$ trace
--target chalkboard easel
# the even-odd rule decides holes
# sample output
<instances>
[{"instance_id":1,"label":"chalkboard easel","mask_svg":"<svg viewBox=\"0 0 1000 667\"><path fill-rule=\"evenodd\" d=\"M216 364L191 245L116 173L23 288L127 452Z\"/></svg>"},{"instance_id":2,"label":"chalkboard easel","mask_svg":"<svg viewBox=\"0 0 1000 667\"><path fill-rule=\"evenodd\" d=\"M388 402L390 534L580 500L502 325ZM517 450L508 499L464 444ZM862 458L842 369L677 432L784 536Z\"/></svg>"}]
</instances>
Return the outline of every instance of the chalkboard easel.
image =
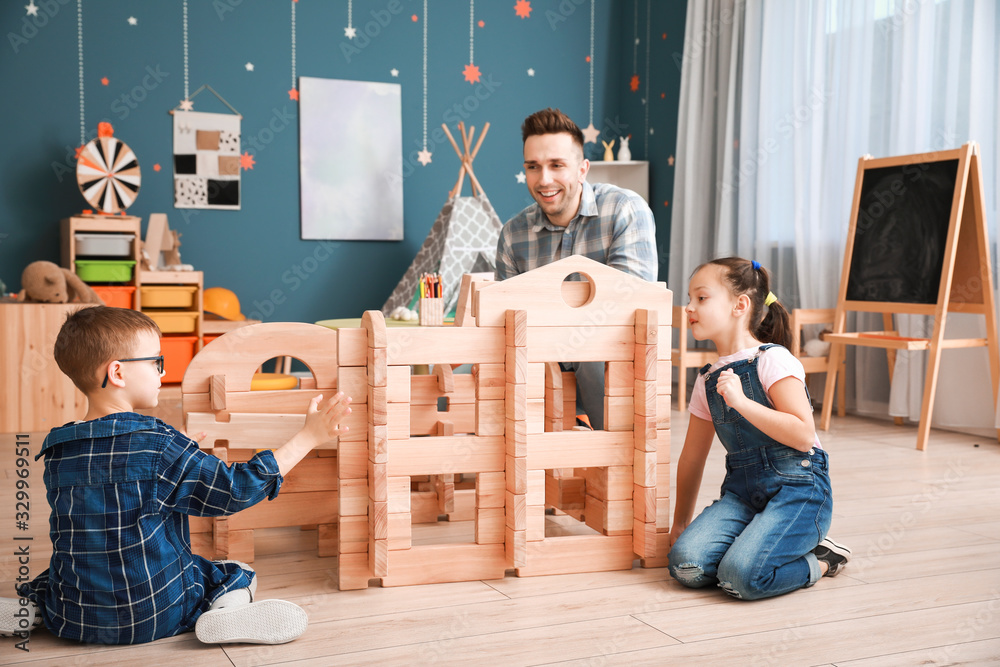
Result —
<instances>
[{"instance_id":1,"label":"chalkboard easel","mask_svg":"<svg viewBox=\"0 0 1000 667\"><path fill-rule=\"evenodd\" d=\"M926 450L942 350L973 347L987 347L994 403L1000 386L1000 360L980 158L977 145L971 141L958 149L878 159L866 156L859 159L852 211L833 331L825 337L831 342L825 396L832 397L846 344L886 349L891 373L896 350L925 350L929 352L916 449ZM944 339L948 312L982 314L986 321L986 338ZM933 332L929 338L900 337L892 328L893 314L919 314L933 317ZM885 331L844 332L847 311L882 313ZM824 400L820 428L829 430L833 400Z\"/></svg>"}]
</instances>

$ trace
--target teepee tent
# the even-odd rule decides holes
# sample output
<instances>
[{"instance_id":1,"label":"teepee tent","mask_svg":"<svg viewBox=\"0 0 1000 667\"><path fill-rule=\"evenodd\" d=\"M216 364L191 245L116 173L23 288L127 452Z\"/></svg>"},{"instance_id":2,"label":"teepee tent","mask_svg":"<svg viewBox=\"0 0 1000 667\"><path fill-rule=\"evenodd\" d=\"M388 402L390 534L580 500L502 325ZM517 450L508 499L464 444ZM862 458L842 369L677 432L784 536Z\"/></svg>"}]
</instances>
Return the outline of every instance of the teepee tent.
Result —
<instances>
[{"instance_id":1,"label":"teepee tent","mask_svg":"<svg viewBox=\"0 0 1000 667\"><path fill-rule=\"evenodd\" d=\"M461 152L446 125L442 126L450 142L461 160L458 180L435 221L425 241L399 283L382 308L386 315L398 307L411 305L423 273L440 273L443 285L444 312L449 313L455 309L463 273L491 272L495 270L495 252L502 224L472 170L472 163L476 156L489 128L487 122L474 148L470 151L475 131L473 126L466 135L464 123L458 123L463 145ZM473 196L464 198L461 193L466 173L470 180Z\"/></svg>"}]
</instances>

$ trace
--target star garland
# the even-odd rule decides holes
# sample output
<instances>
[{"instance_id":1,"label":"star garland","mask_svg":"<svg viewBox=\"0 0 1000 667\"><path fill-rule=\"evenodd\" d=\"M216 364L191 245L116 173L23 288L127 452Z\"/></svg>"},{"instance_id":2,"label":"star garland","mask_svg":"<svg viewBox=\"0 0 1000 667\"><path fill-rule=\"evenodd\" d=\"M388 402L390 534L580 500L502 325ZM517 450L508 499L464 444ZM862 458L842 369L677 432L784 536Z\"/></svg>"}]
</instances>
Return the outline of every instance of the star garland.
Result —
<instances>
[{"instance_id":1,"label":"star garland","mask_svg":"<svg viewBox=\"0 0 1000 667\"><path fill-rule=\"evenodd\" d=\"M77 0L77 11L78 61L79 87L80 134L80 143L76 153L78 157L86 143L85 121L84 70L83 41L83 19L82 0Z\"/></svg>"},{"instance_id":2,"label":"star garland","mask_svg":"<svg viewBox=\"0 0 1000 667\"><path fill-rule=\"evenodd\" d=\"M644 102L644 119L646 130L644 134L644 148L645 156L649 156L649 136L653 133L653 129L649 125L649 99L650 55L650 35L651 7L650 0L646 1L646 48Z\"/></svg>"},{"instance_id":3,"label":"star garland","mask_svg":"<svg viewBox=\"0 0 1000 667\"><path fill-rule=\"evenodd\" d=\"M471 84L479 82L481 75L479 68L474 63L474 0L470 0L470 13L469 17L470 35L470 50L469 65L465 66L463 73L464 79Z\"/></svg>"},{"instance_id":4,"label":"star garland","mask_svg":"<svg viewBox=\"0 0 1000 667\"><path fill-rule=\"evenodd\" d=\"M297 0L292 0L291 5L291 87L288 92L290 100L298 101L299 95L296 85L297 80L296 75L296 53L297 49L296 40L296 8Z\"/></svg>"},{"instance_id":5,"label":"star garland","mask_svg":"<svg viewBox=\"0 0 1000 667\"><path fill-rule=\"evenodd\" d=\"M345 36L349 39L353 39L356 35L356 28L353 27L352 16L353 0L348 0L348 15L347 20L348 24L344 31Z\"/></svg>"},{"instance_id":6,"label":"star garland","mask_svg":"<svg viewBox=\"0 0 1000 667\"><path fill-rule=\"evenodd\" d=\"M432 153L427 150L427 101L428 97L427 58L428 49L427 34L428 12L428 0L423 0L423 24L422 28L423 36L423 44L422 55L423 59L422 100L422 150L418 152L418 160L424 167L432 161Z\"/></svg>"},{"instance_id":7,"label":"star garland","mask_svg":"<svg viewBox=\"0 0 1000 667\"><path fill-rule=\"evenodd\" d=\"M635 0L634 4L633 49L633 74L630 80L630 89L633 93L638 91L639 86L639 79L637 65L637 51L640 40L638 36L638 0Z\"/></svg>"},{"instance_id":8,"label":"star garland","mask_svg":"<svg viewBox=\"0 0 1000 667\"><path fill-rule=\"evenodd\" d=\"M600 131L595 128L593 124L594 79L594 47L595 43L594 36L594 0L590 1L590 55L588 56L589 68L589 124L582 131L586 143L596 143Z\"/></svg>"},{"instance_id":9,"label":"star garland","mask_svg":"<svg viewBox=\"0 0 1000 667\"><path fill-rule=\"evenodd\" d=\"M188 29L188 4L187 0L183 0L182 9L183 58L183 78L184 96L179 105L180 110L189 111L193 110L193 103L189 95L189 52Z\"/></svg>"}]
</instances>

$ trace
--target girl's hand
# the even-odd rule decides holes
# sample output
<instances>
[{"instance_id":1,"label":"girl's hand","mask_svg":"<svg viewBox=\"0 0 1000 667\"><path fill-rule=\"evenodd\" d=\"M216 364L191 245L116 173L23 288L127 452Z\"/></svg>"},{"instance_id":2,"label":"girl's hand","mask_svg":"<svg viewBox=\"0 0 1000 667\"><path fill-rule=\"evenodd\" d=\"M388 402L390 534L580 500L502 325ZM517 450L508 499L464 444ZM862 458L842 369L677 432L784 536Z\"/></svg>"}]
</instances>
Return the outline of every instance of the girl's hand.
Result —
<instances>
[{"instance_id":1,"label":"girl's hand","mask_svg":"<svg viewBox=\"0 0 1000 667\"><path fill-rule=\"evenodd\" d=\"M321 405L322 395L315 396L308 406L304 430L308 432L320 443L325 442L347 431L349 427L340 425L341 420L351 413L351 397L344 396L343 392L339 392Z\"/></svg>"},{"instance_id":2,"label":"girl's hand","mask_svg":"<svg viewBox=\"0 0 1000 667\"><path fill-rule=\"evenodd\" d=\"M676 522L670 527L669 538L669 544L668 549L672 549L676 541L687 527L687 523L682 523Z\"/></svg>"},{"instance_id":3,"label":"girl's hand","mask_svg":"<svg viewBox=\"0 0 1000 667\"><path fill-rule=\"evenodd\" d=\"M724 399L729 407L738 411L738 406L742 404L747 398L744 393L740 377L734 373L733 369L726 369L720 375L717 385L717 391Z\"/></svg>"}]
</instances>

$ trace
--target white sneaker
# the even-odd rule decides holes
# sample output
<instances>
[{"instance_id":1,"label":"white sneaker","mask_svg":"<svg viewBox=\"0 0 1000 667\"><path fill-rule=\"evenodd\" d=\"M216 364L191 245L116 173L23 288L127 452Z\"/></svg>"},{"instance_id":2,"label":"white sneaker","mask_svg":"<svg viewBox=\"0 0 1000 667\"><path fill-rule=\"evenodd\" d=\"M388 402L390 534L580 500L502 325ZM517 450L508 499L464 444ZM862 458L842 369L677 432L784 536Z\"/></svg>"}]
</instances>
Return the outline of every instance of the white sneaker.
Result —
<instances>
[{"instance_id":1,"label":"white sneaker","mask_svg":"<svg viewBox=\"0 0 1000 667\"><path fill-rule=\"evenodd\" d=\"M22 598L0 598L0 637L7 637L26 632L30 632L41 624L41 618L37 607L34 603L24 599L27 604L21 605Z\"/></svg>"},{"instance_id":2,"label":"white sneaker","mask_svg":"<svg viewBox=\"0 0 1000 667\"><path fill-rule=\"evenodd\" d=\"M196 635L199 641L209 644L229 643L280 644L290 642L303 634L308 627L308 617L304 610L294 603L282 600L271 599L237 606L210 610L202 614L196 623Z\"/></svg>"}]
</instances>

